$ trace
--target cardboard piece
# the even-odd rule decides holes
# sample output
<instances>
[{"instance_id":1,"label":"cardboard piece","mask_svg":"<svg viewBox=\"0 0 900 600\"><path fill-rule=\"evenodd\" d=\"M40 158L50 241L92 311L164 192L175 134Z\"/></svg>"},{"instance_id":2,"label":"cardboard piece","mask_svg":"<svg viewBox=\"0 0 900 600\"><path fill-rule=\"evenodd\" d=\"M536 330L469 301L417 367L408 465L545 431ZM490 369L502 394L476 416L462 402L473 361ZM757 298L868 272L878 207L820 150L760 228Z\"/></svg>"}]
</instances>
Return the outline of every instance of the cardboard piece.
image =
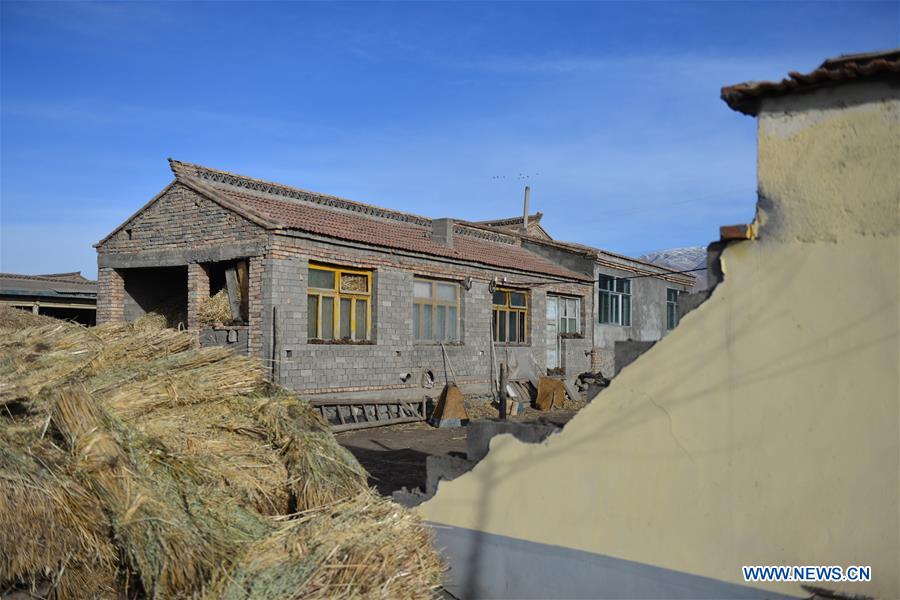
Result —
<instances>
[{"instance_id":1,"label":"cardboard piece","mask_svg":"<svg viewBox=\"0 0 900 600\"><path fill-rule=\"evenodd\" d=\"M541 377L539 381L537 399L535 402L535 408L543 411L564 407L566 393L565 388L561 380L549 377Z\"/></svg>"}]
</instances>

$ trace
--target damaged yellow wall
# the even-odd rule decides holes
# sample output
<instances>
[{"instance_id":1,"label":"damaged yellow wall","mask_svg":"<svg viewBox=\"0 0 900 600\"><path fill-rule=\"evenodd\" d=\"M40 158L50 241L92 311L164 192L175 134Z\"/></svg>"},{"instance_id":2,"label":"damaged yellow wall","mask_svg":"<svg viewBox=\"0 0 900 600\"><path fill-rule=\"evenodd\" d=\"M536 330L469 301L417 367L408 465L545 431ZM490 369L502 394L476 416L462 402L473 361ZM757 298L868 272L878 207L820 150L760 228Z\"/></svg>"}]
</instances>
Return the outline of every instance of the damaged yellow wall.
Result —
<instances>
[{"instance_id":1,"label":"damaged yellow wall","mask_svg":"<svg viewBox=\"0 0 900 600\"><path fill-rule=\"evenodd\" d=\"M441 485L437 495L418 509L427 521L593 552L744 585L741 565L872 565L872 583L821 583L823 587L891 599L900 597L900 407L898 339L900 160L900 103L896 89L867 83L765 102L759 121L759 239L730 245L722 257L725 278L707 302L685 317L679 327L628 368L560 433L539 446L523 444L506 435L494 439L490 454L467 475ZM797 583L756 584L788 594L807 595Z\"/></svg>"}]
</instances>

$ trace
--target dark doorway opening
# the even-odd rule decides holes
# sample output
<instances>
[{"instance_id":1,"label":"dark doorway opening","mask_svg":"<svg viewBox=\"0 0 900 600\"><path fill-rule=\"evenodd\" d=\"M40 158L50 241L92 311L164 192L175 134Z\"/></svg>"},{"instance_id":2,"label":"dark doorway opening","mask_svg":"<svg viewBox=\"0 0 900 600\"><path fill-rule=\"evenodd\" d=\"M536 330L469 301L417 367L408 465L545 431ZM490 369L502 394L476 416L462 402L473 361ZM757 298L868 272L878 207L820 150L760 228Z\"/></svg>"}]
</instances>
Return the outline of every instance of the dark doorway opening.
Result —
<instances>
[{"instance_id":1,"label":"dark doorway opening","mask_svg":"<svg viewBox=\"0 0 900 600\"><path fill-rule=\"evenodd\" d=\"M163 267L123 269L121 273L124 279L125 294L124 303L125 321L133 322L147 313L155 313L165 316L168 328L187 328L187 266L176 267Z\"/></svg>"},{"instance_id":2,"label":"dark doorway opening","mask_svg":"<svg viewBox=\"0 0 900 600\"><path fill-rule=\"evenodd\" d=\"M92 326L96 324L96 309L93 307L78 308L70 307L53 307L39 306L39 314L67 321L71 321L88 326Z\"/></svg>"}]
</instances>

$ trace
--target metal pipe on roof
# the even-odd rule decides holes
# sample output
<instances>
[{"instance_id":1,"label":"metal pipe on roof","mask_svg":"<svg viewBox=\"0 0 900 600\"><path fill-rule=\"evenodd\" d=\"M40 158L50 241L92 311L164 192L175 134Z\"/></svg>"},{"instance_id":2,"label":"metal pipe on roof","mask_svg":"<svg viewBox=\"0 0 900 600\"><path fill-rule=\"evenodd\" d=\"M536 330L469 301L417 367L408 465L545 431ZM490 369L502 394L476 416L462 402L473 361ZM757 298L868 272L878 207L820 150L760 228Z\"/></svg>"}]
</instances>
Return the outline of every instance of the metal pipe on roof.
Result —
<instances>
[{"instance_id":1,"label":"metal pipe on roof","mask_svg":"<svg viewBox=\"0 0 900 600\"><path fill-rule=\"evenodd\" d=\"M524 193L524 205L523 226L523 230L526 231L528 230L529 201L530 195L530 186L526 185Z\"/></svg>"}]
</instances>

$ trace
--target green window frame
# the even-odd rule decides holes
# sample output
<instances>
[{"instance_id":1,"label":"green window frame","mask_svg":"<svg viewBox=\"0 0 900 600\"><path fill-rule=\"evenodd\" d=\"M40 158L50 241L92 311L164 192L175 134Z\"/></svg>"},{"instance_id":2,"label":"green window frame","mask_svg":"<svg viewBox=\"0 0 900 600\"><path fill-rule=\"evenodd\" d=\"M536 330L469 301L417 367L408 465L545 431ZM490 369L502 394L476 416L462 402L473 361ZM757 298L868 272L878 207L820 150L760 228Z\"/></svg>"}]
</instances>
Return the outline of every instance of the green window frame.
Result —
<instances>
[{"instance_id":1,"label":"green window frame","mask_svg":"<svg viewBox=\"0 0 900 600\"><path fill-rule=\"evenodd\" d=\"M455 282L428 279L416 277L413 284L413 337L416 342L459 342L461 338L460 329L460 285Z\"/></svg>"},{"instance_id":2,"label":"green window frame","mask_svg":"<svg viewBox=\"0 0 900 600\"><path fill-rule=\"evenodd\" d=\"M308 339L328 341L342 340L349 341L366 341L371 339L372 284L372 271L334 267L311 263L308 268L307 287L307 311Z\"/></svg>"},{"instance_id":3,"label":"green window frame","mask_svg":"<svg viewBox=\"0 0 900 600\"><path fill-rule=\"evenodd\" d=\"M513 345L526 345L528 338L528 312L529 308L528 293L524 291L504 288L500 288L492 293L492 335L495 342Z\"/></svg>"},{"instance_id":4,"label":"green window frame","mask_svg":"<svg viewBox=\"0 0 900 600\"><path fill-rule=\"evenodd\" d=\"M678 297L680 293L679 289L667 288L666 292L667 296L666 300L667 316L667 329L674 329L678 324L680 317L678 310Z\"/></svg>"},{"instance_id":5,"label":"green window frame","mask_svg":"<svg viewBox=\"0 0 900 600\"><path fill-rule=\"evenodd\" d=\"M600 323L623 326L631 326L631 279L621 278L605 275L600 275L598 282L599 291L598 318Z\"/></svg>"}]
</instances>

